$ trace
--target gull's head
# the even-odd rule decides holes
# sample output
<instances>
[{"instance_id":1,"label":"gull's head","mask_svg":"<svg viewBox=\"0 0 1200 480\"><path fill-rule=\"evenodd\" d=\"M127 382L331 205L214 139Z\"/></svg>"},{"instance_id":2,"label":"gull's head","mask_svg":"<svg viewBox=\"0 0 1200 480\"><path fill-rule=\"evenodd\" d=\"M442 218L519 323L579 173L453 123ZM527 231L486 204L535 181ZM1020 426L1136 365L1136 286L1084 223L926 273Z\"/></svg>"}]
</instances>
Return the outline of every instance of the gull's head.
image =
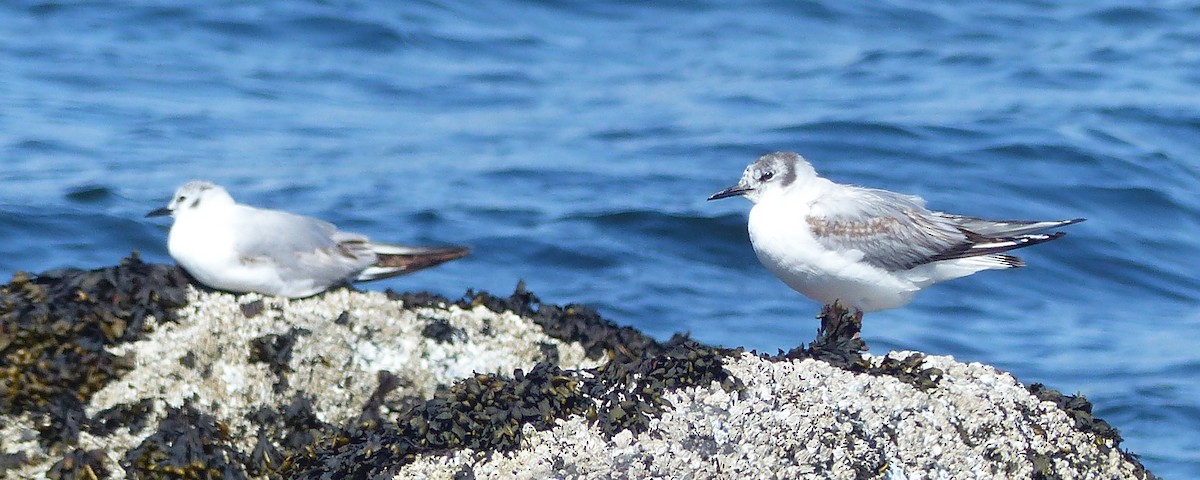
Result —
<instances>
[{"instance_id":1,"label":"gull's head","mask_svg":"<svg viewBox=\"0 0 1200 480\"><path fill-rule=\"evenodd\" d=\"M776 152L762 156L753 163L747 166L739 182L732 186L709 196L708 201L735 196L743 196L753 203L757 203L763 197L782 193L794 185L806 183L810 179L816 177L815 171L804 158L794 152Z\"/></svg>"},{"instance_id":2,"label":"gull's head","mask_svg":"<svg viewBox=\"0 0 1200 480\"><path fill-rule=\"evenodd\" d=\"M177 217L197 211L202 208L209 208L219 205L230 205L235 202L225 189L211 182L198 180L186 183L179 187L166 207L157 209L147 214L147 217L170 215Z\"/></svg>"}]
</instances>

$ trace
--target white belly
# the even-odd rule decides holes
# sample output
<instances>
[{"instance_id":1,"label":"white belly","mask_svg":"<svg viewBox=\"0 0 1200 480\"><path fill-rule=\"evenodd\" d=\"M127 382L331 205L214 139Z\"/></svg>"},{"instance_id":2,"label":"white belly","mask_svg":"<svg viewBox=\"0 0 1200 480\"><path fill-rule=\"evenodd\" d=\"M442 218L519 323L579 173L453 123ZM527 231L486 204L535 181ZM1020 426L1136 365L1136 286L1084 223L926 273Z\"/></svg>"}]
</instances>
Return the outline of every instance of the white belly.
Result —
<instances>
[{"instance_id":1,"label":"white belly","mask_svg":"<svg viewBox=\"0 0 1200 480\"><path fill-rule=\"evenodd\" d=\"M221 227L226 222L204 221L200 218L175 219L168 240L168 249L174 260L199 282L211 288L234 292L258 292L271 295L302 296L312 285L288 285L280 277L273 265L265 261L253 261L238 255L233 240L233 232Z\"/></svg>"},{"instance_id":2,"label":"white belly","mask_svg":"<svg viewBox=\"0 0 1200 480\"><path fill-rule=\"evenodd\" d=\"M842 253L824 251L812 235L803 213L778 202L761 202L751 209L748 226L751 242L760 261L781 280L799 293L824 304L830 304L836 301L863 311L875 311L899 307L909 303L919 288L907 280L888 274L880 269L857 262L861 256L854 252Z\"/></svg>"}]
</instances>

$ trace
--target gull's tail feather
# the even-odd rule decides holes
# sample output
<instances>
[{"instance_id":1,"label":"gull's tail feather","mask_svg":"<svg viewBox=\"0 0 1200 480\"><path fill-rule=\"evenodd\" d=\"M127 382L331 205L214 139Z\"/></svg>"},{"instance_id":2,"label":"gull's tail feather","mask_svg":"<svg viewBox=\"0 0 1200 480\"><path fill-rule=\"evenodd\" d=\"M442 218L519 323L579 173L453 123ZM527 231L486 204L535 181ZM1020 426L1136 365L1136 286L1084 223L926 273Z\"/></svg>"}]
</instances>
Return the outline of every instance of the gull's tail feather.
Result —
<instances>
[{"instance_id":1,"label":"gull's tail feather","mask_svg":"<svg viewBox=\"0 0 1200 480\"><path fill-rule=\"evenodd\" d=\"M935 213L940 216L951 220L961 228L980 235L990 237L1011 237L1030 234L1042 231L1065 226L1085 221L1084 217L1067 220L1049 221L988 220L975 217L963 216L941 213Z\"/></svg>"},{"instance_id":2,"label":"gull's tail feather","mask_svg":"<svg viewBox=\"0 0 1200 480\"><path fill-rule=\"evenodd\" d=\"M356 281L368 281L382 279L410 273L463 257L469 253L469 247L459 246L415 247L374 243L370 243L369 248L375 253L377 258L376 262L358 275Z\"/></svg>"},{"instance_id":3,"label":"gull's tail feather","mask_svg":"<svg viewBox=\"0 0 1200 480\"><path fill-rule=\"evenodd\" d=\"M1026 265L1023 259L1014 255L1001 253L967 257L955 260L959 264L973 268L977 270L990 269L997 269L1020 268Z\"/></svg>"},{"instance_id":4,"label":"gull's tail feather","mask_svg":"<svg viewBox=\"0 0 1200 480\"><path fill-rule=\"evenodd\" d=\"M966 276L984 270L997 270L1023 267L1026 263L1020 258L1011 254L999 253L957 258L944 261L935 262L924 267L923 277L909 277L923 288L934 283Z\"/></svg>"},{"instance_id":5,"label":"gull's tail feather","mask_svg":"<svg viewBox=\"0 0 1200 480\"><path fill-rule=\"evenodd\" d=\"M1010 237L987 237L964 230L969 241L958 248L931 257L932 261L952 260L983 256L995 257L1004 260L1008 265L1000 268L1012 268L1024 266L1024 262L1017 257L1009 255L999 256L995 254L1039 244L1054 240L1067 234L1063 232L1056 232L1049 234L1033 234Z\"/></svg>"}]
</instances>

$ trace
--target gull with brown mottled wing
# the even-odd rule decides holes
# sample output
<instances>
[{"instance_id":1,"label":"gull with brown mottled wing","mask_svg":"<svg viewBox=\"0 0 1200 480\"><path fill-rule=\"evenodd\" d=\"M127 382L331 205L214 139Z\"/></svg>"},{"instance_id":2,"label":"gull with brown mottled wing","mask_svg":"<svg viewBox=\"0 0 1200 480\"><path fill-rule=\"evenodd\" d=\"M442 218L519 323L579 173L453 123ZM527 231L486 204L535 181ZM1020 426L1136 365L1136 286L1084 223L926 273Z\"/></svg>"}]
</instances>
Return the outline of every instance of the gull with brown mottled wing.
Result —
<instances>
[{"instance_id":1,"label":"gull with brown mottled wing","mask_svg":"<svg viewBox=\"0 0 1200 480\"><path fill-rule=\"evenodd\" d=\"M897 308L910 302L917 292L933 284L990 269L1005 269L1025 266L1020 258L1004 252L1061 238L1064 232L1044 233L1039 232L1081 222L1082 218L1057 221L996 221L930 211L921 198L888 191L839 184L820 177L806 159L792 152L777 152L763 156L746 168L739 183L710 196L710 200L742 195L754 204L747 224L753 248L761 262L790 287L808 297L826 304L840 303L862 312Z\"/></svg>"}]
</instances>

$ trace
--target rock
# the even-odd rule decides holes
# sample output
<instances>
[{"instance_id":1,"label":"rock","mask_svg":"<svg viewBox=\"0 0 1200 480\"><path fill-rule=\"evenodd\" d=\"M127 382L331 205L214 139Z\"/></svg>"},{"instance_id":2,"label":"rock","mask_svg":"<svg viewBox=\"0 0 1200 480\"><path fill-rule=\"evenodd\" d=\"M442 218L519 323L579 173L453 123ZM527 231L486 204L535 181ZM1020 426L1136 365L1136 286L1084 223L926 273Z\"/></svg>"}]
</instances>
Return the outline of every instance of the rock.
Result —
<instances>
[{"instance_id":1,"label":"rock","mask_svg":"<svg viewBox=\"0 0 1200 480\"><path fill-rule=\"evenodd\" d=\"M743 352L724 365L745 387L734 395L714 384L673 390L664 398L672 405L644 431L631 436L627 430L609 439L583 417L572 417L553 429L529 434L523 447L507 454L482 456L469 450L422 456L400 469L396 478L454 478L458 471L471 470L475 478L507 478L511 472L523 472L531 478L553 478L565 472L590 478L617 476L627 478L884 478L890 474L899 478L1149 478L1149 474L1110 441L1076 429L1067 414L1052 402L1039 401L1010 375L978 363L961 364L948 357L925 356L925 363L947 372L936 389L922 390L893 377L856 374L817 360L768 361ZM906 357L908 353L894 353L886 357L869 357L871 363Z\"/></svg>"},{"instance_id":2,"label":"rock","mask_svg":"<svg viewBox=\"0 0 1200 480\"><path fill-rule=\"evenodd\" d=\"M110 269L15 276L0 294L0 475L6 478L530 478L576 477L825 478L1153 478L1132 456L1120 451L1117 431L1092 415L1090 403L1036 385L1028 388L995 368L910 352L864 355L856 319L834 309L822 313L822 335L813 343L773 357L708 347L679 336L661 344L631 329L612 324L584 306L547 306L521 286L508 298L470 292L457 302L430 294L365 293L342 289L299 300L197 290L177 268L141 263L135 256Z\"/></svg>"}]
</instances>

